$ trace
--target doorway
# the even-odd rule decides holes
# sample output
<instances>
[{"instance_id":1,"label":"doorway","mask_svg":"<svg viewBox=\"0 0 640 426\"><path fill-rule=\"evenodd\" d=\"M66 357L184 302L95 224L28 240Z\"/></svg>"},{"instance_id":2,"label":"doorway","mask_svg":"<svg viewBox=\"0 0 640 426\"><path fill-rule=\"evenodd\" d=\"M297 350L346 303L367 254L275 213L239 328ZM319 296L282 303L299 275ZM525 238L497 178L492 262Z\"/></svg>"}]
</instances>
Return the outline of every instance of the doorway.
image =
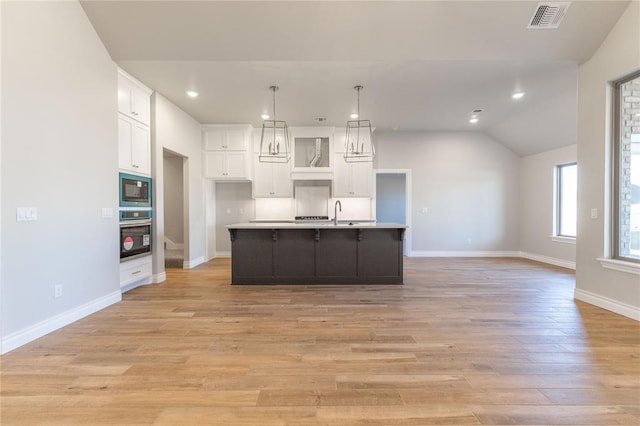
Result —
<instances>
[{"instance_id":1,"label":"doorway","mask_svg":"<svg viewBox=\"0 0 640 426\"><path fill-rule=\"evenodd\" d=\"M164 238L165 260L165 268L183 268L185 256L184 193L184 165L186 158L164 148L163 153L163 172L164 222Z\"/></svg>"},{"instance_id":2,"label":"doorway","mask_svg":"<svg viewBox=\"0 0 640 426\"><path fill-rule=\"evenodd\" d=\"M375 217L377 222L384 223L397 223L410 226L410 170L375 170ZM411 238L410 228L407 228L403 242L403 255L408 255L411 246L410 242Z\"/></svg>"}]
</instances>

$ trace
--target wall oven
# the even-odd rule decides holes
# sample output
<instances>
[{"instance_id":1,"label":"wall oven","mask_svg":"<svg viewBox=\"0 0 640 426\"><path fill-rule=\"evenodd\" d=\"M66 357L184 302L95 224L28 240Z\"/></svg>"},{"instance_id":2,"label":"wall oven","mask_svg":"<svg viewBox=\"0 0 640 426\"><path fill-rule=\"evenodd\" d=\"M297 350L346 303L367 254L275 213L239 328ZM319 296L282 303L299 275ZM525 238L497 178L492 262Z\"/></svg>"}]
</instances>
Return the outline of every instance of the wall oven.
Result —
<instances>
[{"instance_id":1,"label":"wall oven","mask_svg":"<svg viewBox=\"0 0 640 426\"><path fill-rule=\"evenodd\" d=\"M132 221L128 222L120 222L120 258L121 262L135 258L145 256L150 254L152 249L152 244L151 221Z\"/></svg>"}]
</instances>

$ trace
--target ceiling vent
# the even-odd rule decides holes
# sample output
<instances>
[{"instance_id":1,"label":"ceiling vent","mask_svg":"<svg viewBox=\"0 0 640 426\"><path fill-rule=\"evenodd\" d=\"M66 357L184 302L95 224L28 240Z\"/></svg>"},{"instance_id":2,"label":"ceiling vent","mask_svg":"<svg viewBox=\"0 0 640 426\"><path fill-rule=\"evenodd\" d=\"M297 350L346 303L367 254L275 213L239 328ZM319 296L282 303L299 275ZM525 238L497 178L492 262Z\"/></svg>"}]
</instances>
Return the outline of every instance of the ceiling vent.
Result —
<instances>
[{"instance_id":1,"label":"ceiling vent","mask_svg":"<svg viewBox=\"0 0 640 426\"><path fill-rule=\"evenodd\" d=\"M538 3L537 7L533 14L527 27L527 29L557 29L562 21L571 2L544 2L542 3Z\"/></svg>"}]
</instances>

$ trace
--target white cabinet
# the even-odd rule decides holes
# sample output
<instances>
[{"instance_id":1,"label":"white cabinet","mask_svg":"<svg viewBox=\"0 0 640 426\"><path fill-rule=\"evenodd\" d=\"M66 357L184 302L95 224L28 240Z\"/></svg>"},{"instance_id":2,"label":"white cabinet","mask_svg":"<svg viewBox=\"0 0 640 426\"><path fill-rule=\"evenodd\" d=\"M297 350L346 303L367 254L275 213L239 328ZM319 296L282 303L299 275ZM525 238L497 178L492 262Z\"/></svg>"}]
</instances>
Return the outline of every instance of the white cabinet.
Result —
<instances>
[{"instance_id":1,"label":"white cabinet","mask_svg":"<svg viewBox=\"0 0 640 426\"><path fill-rule=\"evenodd\" d=\"M292 184L290 168L290 163L273 163L259 162L259 155L254 155L253 198L281 197L286 198L292 196Z\"/></svg>"},{"instance_id":2,"label":"white cabinet","mask_svg":"<svg viewBox=\"0 0 640 426\"><path fill-rule=\"evenodd\" d=\"M152 257L149 255L120 263L120 287L122 292L130 290L138 286L151 283L152 273Z\"/></svg>"},{"instance_id":3,"label":"white cabinet","mask_svg":"<svg viewBox=\"0 0 640 426\"><path fill-rule=\"evenodd\" d=\"M345 162L343 154L337 153L334 158L333 197L371 197L372 193L373 162Z\"/></svg>"},{"instance_id":4,"label":"white cabinet","mask_svg":"<svg viewBox=\"0 0 640 426\"><path fill-rule=\"evenodd\" d=\"M235 126L217 126L209 125L205 127L204 134L204 149L208 151L244 151L248 149L249 140L251 136L250 127L245 125Z\"/></svg>"},{"instance_id":5,"label":"white cabinet","mask_svg":"<svg viewBox=\"0 0 640 426\"><path fill-rule=\"evenodd\" d=\"M140 122L149 126L150 124L150 99L152 91L139 83L119 69L118 78L118 111L123 114Z\"/></svg>"},{"instance_id":6,"label":"white cabinet","mask_svg":"<svg viewBox=\"0 0 640 426\"><path fill-rule=\"evenodd\" d=\"M241 180L248 179L249 174L248 169L247 158L248 154L245 152L222 152L216 151L214 152L205 152L205 178L210 178L224 180Z\"/></svg>"},{"instance_id":7,"label":"white cabinet","mask_svg":"<svg viewBox=\"0 0 640 426\"><path fill-rule=\"evenodd\" d=\"M149 176L151 172L150 122L150 98L152 91L130 76L123 71L118 69L118 135L119 157L119 168L124 171Z\"/></svg>"},{"instance_id":8,"label":"white cabinet","mask_svg":"<svg viewBox=\"0 0 640 426\"><path fill-rule=\"evenodd\" d=\"M150 134L149 127L120 113L118 119L119 169L139 174L150 175Z\"/></svg>"},{"instance_id":9,"label":"white cabinet","mask_svg":"<svg viewBox=\"0 0 640 426\"><path fill-rule=\"evenodd\" d=\"M246 180L250 179L251 173L251 153L249 149L252 131L251 125L203 125L203 141L204 177L219 180Z\"/></svg>"}]
</instances>

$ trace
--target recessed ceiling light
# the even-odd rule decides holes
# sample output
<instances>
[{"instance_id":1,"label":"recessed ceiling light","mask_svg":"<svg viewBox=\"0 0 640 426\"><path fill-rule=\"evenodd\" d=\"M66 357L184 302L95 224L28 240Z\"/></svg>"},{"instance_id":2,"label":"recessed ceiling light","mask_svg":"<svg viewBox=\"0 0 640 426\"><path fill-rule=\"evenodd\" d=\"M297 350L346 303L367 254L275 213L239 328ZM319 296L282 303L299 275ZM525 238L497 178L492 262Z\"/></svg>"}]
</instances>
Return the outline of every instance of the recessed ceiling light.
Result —
<instances>
[{"instance_id":1,"label":"recessed ceiling light","mask_svg":"<svg viewBox=\"0 0 640 426\"><path fill-rule=\"evenodd\" d=\"M189 97L194 98L198 97L199 93L195 91L190 91L192 90L186 92L186 93Z\"/></svg>"},{"instance_id":2,"label":"recessed ceiling light","mask_svg":"<svg viewBox=\"0 0 640 426\"><path fill-rule=\"evenodd\" d=\"M478 122L480 120L476 117L472 117L469 121L470 123L474 124Z\"/></svg>"},{"instance_id":3,"label":"recessed ceiling light","mask_svg":"<svg viewBox=\"0 0 640 426\"><path fill-rule=\"evenodd\" d=\"M515 99L522 99L525 94L524 92L518 91L520 92L515 92L512 94L512 98Z\"/></svg>"},{"instance_id":4,"label":"recessed ceiling light","mask_svg":"<svg viewBox=\"0 0 640 426\"><path fill-rule=\"evenodd\" d=\"M261 118L264 120L268 120L270 118L269 114L265 113L263 113L262 115L261 113Z\"/></svg>"},{"instance_id":5,"label":"recessed ceiling light","mask_svg":"<svg viewBox=\"0 0 640 426\"><path fill-rule=\"evenodd\" d=\"M350 116L351 119L357 119L359 117L357 113L351 113Z\"/></svg>"}]
</instances>

